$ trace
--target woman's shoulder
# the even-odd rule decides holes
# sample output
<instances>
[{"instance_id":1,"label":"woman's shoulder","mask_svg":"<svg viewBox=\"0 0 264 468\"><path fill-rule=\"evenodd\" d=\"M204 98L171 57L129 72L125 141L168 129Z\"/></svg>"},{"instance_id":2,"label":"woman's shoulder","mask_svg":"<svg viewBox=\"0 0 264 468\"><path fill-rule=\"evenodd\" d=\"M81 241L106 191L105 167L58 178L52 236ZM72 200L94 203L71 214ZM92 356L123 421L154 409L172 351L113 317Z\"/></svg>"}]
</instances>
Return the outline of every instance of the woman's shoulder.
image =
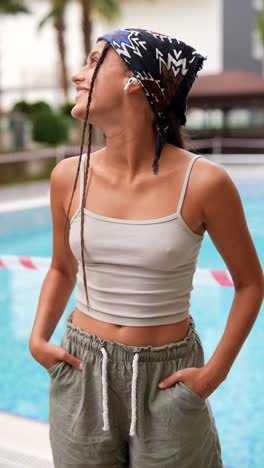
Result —
<instances>
[{"instance_id":1,"label":"woman's shoulder","mask_svg":"<svg viewBox=\"0 0 264 468\"><path fill-rule=\"evenodd\" d=\"M68 188L72 188L77 173L78 167L80 160L80 155L75 155L77 156L72 156L65 158L58 162L52 170L51 175L51 180L53 179L56 183L61 185L61 187ZM90 154L90 165L92 165L96 156L101 150L98 150ZM82 157L84 157L86 153L83 153Z\"/></svg>"},{"instance_id":2,"label":"woman's shoulder","mask_svg":"<svg viewBox=\"0 0 264 468\"><path fill-rule=\"evenodd\" d=\"M192 185L196 187L197 195L201 203L201 206L205 206L210 203L214 203L219 199L223 200L227 194L233 193L238 193L235 183L225 167L224 166L213 161L203 155L200 155L204 157L198 158L195 162L195 184Z\"/></svg>"},{"instance_id":3,"label":"woman's shoulder","mask_svg":"<svg viewBox=\"0 0 264 468\"><path fill-rule=\"evenodd\" d=\"M183 173L190 162L195 156L202 156L197 159L192 166L191 177L192 181L190 190L194 199L198 201L196 202L204 209L207 204L220 197L226 192L230 192L230 188L234 192L237 190L234 182L224 166L213 161L206 157L206 155L195 154L184 149L176 148L178 163L180 159L183 168L184 166Z\"/></svg>"},{"instance_id":4,"label":"woman's shoulder","mask_svg":"<svg viewBox=\"0 0 264 468\"><path fill-rule=\"evenodd\" d=\"M232 180L228 172L224 166L213 161L208 158L204 155L200 155L202 156L194 163L199 165L196 172L198 180L202 187L208 189L221 185L232 182Z\"/></svg>"},{"instance_id":5,"label":"woman's shoulder","mask_svg":"<svg viewBox=\"0 0 264 468\"><path fill-rule=\"evenodd\" d=\"M185 169L189 162L197 156L201 156L195 161L193 169L195 169L196 178L200 180L203 184L213 184L219 180L219 179L228 178L229 176L224 166L221 165L209 159L206 155L200 154L196 154L188 150L176 147L173 144L168 146L169 159L172 160L172 156L174 156L175 165L180 162Z\"/></svg>"}]
</instances>

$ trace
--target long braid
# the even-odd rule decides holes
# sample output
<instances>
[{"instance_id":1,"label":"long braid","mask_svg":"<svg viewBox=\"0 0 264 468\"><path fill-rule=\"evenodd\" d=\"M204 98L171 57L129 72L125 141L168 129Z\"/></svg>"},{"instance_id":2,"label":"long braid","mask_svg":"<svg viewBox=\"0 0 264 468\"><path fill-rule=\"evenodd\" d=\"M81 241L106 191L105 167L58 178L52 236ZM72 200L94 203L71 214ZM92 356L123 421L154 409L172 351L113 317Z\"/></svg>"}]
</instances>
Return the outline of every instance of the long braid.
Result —
<instances>
[{"instance_id":1,"label":"long braid","mask_svg":"<svg viewBox=\"0 0 264 468\"><path fill-rule=\"evenodd\" d=\"M85 267L84 256L84 233L83 235L84 227L84 209L86 194L86 188L88 177L88 173L90 161L90 157L92 136L92 131L93 127L92 124L89 124L89 134L86 160L83 189L81 208L81 253L82 261L83 275L87 305L88 310L89 308L89 304L87 287L87 283ZM85 120L87 121L88 119L92 94L96 77L100 66L103 62L107 52L111 46L107 42L102 52L95 68L91 82L90 90L88 100Z\"/></svg>"},{"instance_id":2,"label":"long braid","mask_svg":"<svg viewBox=\"0 0 264 468\"><path fill-rule=\"evenodd\" d=\"M66 216L65 220L64 229L64 255L65 257L66 234L70 232L67 229L67 225L69 222L69 214L71 206L79 175L82 155L83 155L83 149L84 145L85 133L87 126L89 114L90 106L94 84L100 65L102 64L105 57L108 49L111 47L109 43L106 43L100 56L98 60L92 77L88 98L82 134L82 138L81 143L79 160L72 193ZM84 258L84 238L83 234L84 226L84 211L86 188L87 183L90 158L93 125L89 123L87 156L86 160L85 171L81 204L81 249L82 265L84 282L87 305L88 309L89 302L88 297L86 276Z\"/></svg>"},{"instance_id":3,"label":"long braid","mask_svg":"<svg viewBox=\"0 0 264 468\"><path fill-rule=\"evenodd\" d=\"M70 221L69 220L69 214L72 203L73 198L76 188L80 170L81 162L81 155L83 154L83 150L85 135L85 133L87 125L87 118L85 117L82 133L82 138L81 142L80 153L77 170L75 178L72 192L70 200L65 218L64 229L64 259L66 255L65 249L66 241L66 235L69 235L69 231L67 229L67 223L69 226ZM87 109L86 111L86 117L87 115ZM66 264L67 266L67 262L65 262Z\"/></svg>"}]
</instances>

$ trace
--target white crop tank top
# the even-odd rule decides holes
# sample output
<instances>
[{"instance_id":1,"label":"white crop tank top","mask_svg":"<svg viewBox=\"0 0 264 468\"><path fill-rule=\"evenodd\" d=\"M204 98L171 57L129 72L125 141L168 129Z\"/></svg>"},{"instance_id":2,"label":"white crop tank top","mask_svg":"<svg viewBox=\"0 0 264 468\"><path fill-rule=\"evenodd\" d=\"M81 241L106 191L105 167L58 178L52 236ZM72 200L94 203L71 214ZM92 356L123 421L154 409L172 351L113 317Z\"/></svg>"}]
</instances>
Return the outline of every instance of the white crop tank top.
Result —
<instances>
[{"instance_id":1,"label":"white crop tank top","mask_svg":"<svg viewBox=\"0 0 264 468\"><path fill-rule=\"evenodd\" d=\"M80 171L80 198L79 207L71 219L69 238L70 247L78 263L76 305L80 311L96 319L114 324L133 326L147 326L171 324L185 319L189 315L191 290L193 289L193 275L195 271L198 255L204 235L193 232L184 221L181 215L181 210L189 177L193 164L202 155L195 155L188 164L176 212L170 215L160 218L144 220L129 220L107 217L93 212L84 208L84 254L89 302L90 306L88 311L87 306L82 272L80 223L81 215L81 196L83 187L85 152L82 156Z\"/></svg>"}]
</instances>

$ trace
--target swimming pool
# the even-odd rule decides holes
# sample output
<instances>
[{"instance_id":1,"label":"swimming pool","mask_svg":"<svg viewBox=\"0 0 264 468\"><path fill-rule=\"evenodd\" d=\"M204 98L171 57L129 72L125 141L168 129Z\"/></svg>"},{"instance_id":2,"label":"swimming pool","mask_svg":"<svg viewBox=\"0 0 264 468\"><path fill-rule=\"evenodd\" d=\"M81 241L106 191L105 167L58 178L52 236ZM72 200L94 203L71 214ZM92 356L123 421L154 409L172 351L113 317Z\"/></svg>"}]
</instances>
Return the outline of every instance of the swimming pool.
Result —
<instances>
[{"instance_id":1,"label":"swimming pool","mask_svg":"<svg viewBox=\"0 0 264 468\"><path fill-rule=\"evenodd\" d=\"M0 410L38 420L48 421L48 391L49 377L46 371L32 357L28 349L28 341L37 306L41 286L46 272L23 269L19 270L0 268L1 287L0 292L1 317L0 332L2 355L0 366L0 389L1 393ZM264 349L262 345L264 327L263 306L254 325L227 378L215 391L210 398L219 432L225 465L232 468L259 468L264 466L264 448L262 431L264 401L262 364L264 359ZM50 207L35 207L31 209L1 213L0 240L0 254L51 257L52 237L50 211ZM214 351L222 335L233 298L234 291L232 287L198 285L192 292L191 301L191 311L204 346L206 363ZM262 264L264 265L264 226L262 222L264 218L264 187L263 180L252 180L244 178L235 180L240 192L249 228ZM198 267L205 268L225 269L226 265L206 233L198 260ZM58 345L65 330L66 317L74 307L74 290L61 319L50 340Z\"/></svg>"}]
</instances>

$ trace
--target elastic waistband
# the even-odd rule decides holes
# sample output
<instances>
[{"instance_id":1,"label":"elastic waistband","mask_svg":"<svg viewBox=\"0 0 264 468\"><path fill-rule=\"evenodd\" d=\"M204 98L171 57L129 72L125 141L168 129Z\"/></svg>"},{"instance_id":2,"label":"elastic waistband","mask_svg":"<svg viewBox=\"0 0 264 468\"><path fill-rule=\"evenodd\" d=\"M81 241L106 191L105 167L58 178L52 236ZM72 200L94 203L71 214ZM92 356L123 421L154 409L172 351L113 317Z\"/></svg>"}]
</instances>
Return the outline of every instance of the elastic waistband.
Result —
<instances>
[{"instance_id":1,"label":"elastic waistband","mask_svg":"<svg viewBox=\"0 0 264 468\"><path fill-rule=\"evenodd\" d=\"M191 314L190 317L190 322L187 334L183 340L166 344L161 346L133 346L118 342L113 340L109 340L101 338L92 333L85 331L72 323L73 310L66 319L66 324L67 328L66 333L67 338L76 343L79 347L98 355L102 355L101 348L104 347L109 357L119 361L133 361L135 353L139 353L137 358L141 361L165 361L180 357L184 357L188 351L194 344L196 340L201 341L196 331L194 320Z\"/></svg>"},{"instance_id":2,"label":"elastic waistband","mask_svg":"<svg viewBox=\"0 0 264 468\"><path fill-rule=\"evenodd\" d=\"M165 361L180 357L184 357L190 353L191 348L196 346L197 339L200 343L200 338L196 331L194 321L190 314L190 322L187 334L183 340L156 347L151 345L145 346L131 346L116 341L103 339L94 334L81 329L72 322L73 310L66 320L67 330L62 340L66 339L75 344L81 352L79 355L93 353L102 357L102 394L103 430L110 431L108 396L108 360L121 361L132 361L131 400L131 419L129 435L133 437L136 433L137 409L137 395L138 361Z\"/></svg>"}]
</instances>

